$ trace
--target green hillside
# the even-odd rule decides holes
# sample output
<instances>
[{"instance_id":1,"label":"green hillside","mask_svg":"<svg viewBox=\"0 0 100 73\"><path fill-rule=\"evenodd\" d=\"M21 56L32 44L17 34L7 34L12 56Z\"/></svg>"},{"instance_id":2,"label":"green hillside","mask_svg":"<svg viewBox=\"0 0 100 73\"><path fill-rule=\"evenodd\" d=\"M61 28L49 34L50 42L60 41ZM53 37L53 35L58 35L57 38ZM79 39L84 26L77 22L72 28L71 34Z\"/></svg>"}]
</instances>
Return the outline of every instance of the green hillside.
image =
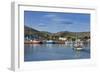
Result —
<instances>
[{"instance_id":1,"label":"green hillside","mask_svg":"<svg viewBox=\"0 0 100 73\"><path fill-rule=\"evenodd\" d=\"M63 31L55 33L53 33L45 31L39 31L35 29L28 27L29 26L24 26L24 34L25 36L30 35L34 35L38 36L42 39L47 39L45 40L49 39L53 39L56 40L60 37L69 38L70 39L78 37L79 38L81 39L88 38L86 39L90 38L90 32L77 32Z\"/></svg>"}]
</instances>

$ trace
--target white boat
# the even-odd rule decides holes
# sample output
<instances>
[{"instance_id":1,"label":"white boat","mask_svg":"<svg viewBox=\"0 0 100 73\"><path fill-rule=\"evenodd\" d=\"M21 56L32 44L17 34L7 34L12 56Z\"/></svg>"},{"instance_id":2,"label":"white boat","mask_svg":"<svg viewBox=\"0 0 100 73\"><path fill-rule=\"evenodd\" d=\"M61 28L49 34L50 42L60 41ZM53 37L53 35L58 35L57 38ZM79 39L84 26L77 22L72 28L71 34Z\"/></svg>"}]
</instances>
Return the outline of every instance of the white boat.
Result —
<instances>
[{"instance_id":1,"label":"white boat","mask_svg":"<svg viewBox=\"0 0 100 73\"><path fill-rule=\"evenodd\" d=\"M78 42L74 44L74 50L82 50L83 49L83 45L82 42Z\"/></svg>"},{"instance_id":2,"label":"white boat","mask_svg":"<svg viewBox=\"0 0 100 73\"><path fill-rule=\"evenodd\" d=\"M50 40L46 41L46 44L53 44L55 42L53 40Z\"/></svg>"},{"instance_id":3,"label":"white boat","mask_svg":"<svg viewBox=\"0 0 100 73\"><path fill-rule=\"evenodd\" d=\"M83 49L83 43L80 39L79 40L77 35L76 33L76 38L77 36L76 41L73 47L75 48L73 49L79 51Z\"/></svg>"},{"instance_id":4,"label":"white boat","mask_svg":"<svg viewBox=\"0 0 100 73\"><path fill-rule=\"evenodd\" d=\"M68 41L65 41L66 46L68 43Z\"/></svg>"}]
</instances>

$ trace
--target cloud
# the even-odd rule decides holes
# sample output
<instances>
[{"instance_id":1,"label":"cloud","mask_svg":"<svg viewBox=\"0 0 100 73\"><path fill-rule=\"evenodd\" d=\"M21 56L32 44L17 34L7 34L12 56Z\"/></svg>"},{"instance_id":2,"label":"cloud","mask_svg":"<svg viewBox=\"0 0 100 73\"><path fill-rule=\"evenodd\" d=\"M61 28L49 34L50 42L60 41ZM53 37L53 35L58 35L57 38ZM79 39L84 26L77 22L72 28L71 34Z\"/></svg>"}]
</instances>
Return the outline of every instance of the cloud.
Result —
<instances>
[{"instance_id":1,"label":"cloud","mask_svg":"<svg viewBox=\"0 0 100 73\"><path fill-rule=\"evenodd\" d=\"M43 16L46 18L53 18L57 17L57 15L48 13L49 14Z\"/></svg>"},{"instance_id":2,"label":"cloud","mask_svg":"<svg viewBox=\"0 0 100 73\"><path fill-rule=\"evenodd\" d=\"M73 24L72 20L68 18L65 18L56 14L52 14L48 13L47 15L44 15L44 19L45 18L49 20L49 24L53 25L51 24L55 25L59 25L58 26L63 24L64 25L68 25Z\"/></svg>"},{"instance_id":3,"label":"cloud","mask_svg":"<svg viewBox=\"0 0 100 73\"><path fill-rule=\"evenodd\" d=\"M36 24L41 27L45 27L47 25L43 23L38 23L40 24Z\"/></svg>"},{"instance_id":4,"label":"cloud","mask_svg":"<svg viewBox=\"0 0 100 73\"><path fill-rule=\"evenodd\" d=\"M69 19L64 18L66 19L62 18L57 18L52 20L57 23L59 25L66 25L66 26L74 24L73 23L73 21Z\"/></svg>"},{"instance_id":5,"label":"cloud","mask_svg":"<svg viewBox=\"0 0 100 73\"><path fill-rule=\"evenodd\" d=\"M71 21L64 21L61 23L67 25L65 24L69 25L74 23Z\"/></svg>"}]
</instances>

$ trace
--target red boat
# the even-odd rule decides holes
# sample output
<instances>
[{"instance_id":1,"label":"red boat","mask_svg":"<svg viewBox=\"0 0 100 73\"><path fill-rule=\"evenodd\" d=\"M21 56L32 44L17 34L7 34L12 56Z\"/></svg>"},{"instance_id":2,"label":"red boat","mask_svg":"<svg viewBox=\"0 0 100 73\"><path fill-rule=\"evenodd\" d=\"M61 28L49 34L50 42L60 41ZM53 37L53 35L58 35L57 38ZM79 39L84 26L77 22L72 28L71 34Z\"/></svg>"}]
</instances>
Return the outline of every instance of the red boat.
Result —
<instances>
[{"instance_id":1,"label":"red boat","mask_svg":"<svg viewBox=\"0 0 100 73\"><path fill-rule=\"evenodd\" d=\"M42 44L42 42L38 40L29 40L31 41L26 41L23 43L28 44Z\"/></svg>"}]
</instances>

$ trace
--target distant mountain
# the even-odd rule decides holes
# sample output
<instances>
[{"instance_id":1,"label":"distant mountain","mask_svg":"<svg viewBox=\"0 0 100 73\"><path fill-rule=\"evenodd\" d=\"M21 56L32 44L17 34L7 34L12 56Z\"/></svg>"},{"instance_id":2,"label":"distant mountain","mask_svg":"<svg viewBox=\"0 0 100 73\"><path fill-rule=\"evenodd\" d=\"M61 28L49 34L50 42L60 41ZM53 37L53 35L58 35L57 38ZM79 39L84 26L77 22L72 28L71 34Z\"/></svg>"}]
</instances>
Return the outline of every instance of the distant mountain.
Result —
<instances>
[{"instance_id":1,"label":"distant mountain","mask_svg":"<svg viewBox=\"0 0 100 73\"><path fill-rule=\"evenodd\" d=\"M74 33L67 31L63 31L55 33L55 35L60 36L74 36Z\"/></svg>"},{"instance_id":2,"label":"distant mountain","mask_svg":"<svg viewBox=\"0 0 100 73\"><path fill-rule=\"evenodd\" d=\"M49 36L53 36L64 37L77 37L75 36L81 37L81 38L86 36L89 37L90 37L90 32L77 32L63 31L55 33L51 33L46 31L39 31L30 27L26 26L24 26L24 35L36 35L42 38L43 39L48 39Z\"/></svg>"},{"instance_id":3,"label":"distant mountain","mask_svg":"<svg viewBox=\"0 0 100 73\"><path fill-rule=\"evenodd\" d=\"M48 38L48 35L49 37L52 33L44 31L39 31L33 28L29 27L25 25L24 28L24 34L25 36L29 35L33 35L41 37L43 39Z\"/></svg>"},{"instance_id":4,"label":"distant mountain","mask_svg":"<svg viewBox=\"0 0 100 73\"><path fill-rule=\"evenodd\" d=\"M55 35L61 36L60 35L65 37L66 36L77 36L81 37L90 36L90 32L74 32L66 31L63 31L55 33Z\"/></svg>"},{"instance_id":5,"label":"distant mountain","mask_svg":"<svg viewBox=\"0 0 100 73\"><path fill-rule=\"evenodd\" d=\"M37 34L41 32L30 27L24 25L24 34L26 35L33 34Z\"/></svg>"},{"instance_id":6,"label":"distant mountain","mask_svg":"<svg viewBox=\"0 0 100 73\"><path fill-rule=\"evenodd\" d=\"M77 32L76 34L80 37L86 37L84 36L90 37L90 32Z\"/></svg>"},{"instance_id":7,"label":"distant mountain","mask_svg":"<svg viewBox=\"0 0 100 73\"><path fill-rule=\"evenodd\" d=\"M52 33L45 31L39 31L43 34L52 35Z\"/></svg>"}]
</instances>

